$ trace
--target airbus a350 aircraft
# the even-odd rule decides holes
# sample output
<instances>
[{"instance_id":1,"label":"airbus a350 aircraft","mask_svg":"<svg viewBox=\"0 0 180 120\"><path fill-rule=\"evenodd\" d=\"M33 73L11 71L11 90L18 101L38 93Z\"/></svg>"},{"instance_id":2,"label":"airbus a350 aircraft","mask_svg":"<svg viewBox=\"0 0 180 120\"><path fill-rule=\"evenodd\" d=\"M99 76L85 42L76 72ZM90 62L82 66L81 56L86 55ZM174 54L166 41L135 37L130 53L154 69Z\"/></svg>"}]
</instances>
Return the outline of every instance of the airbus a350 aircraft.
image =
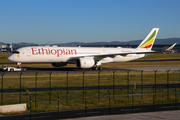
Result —
<instances>
[{"instance_id":1,"label":"airbus a350 aircraft","mask_svg":"<svg viewBox=\"0 0 180 120\"><path fill-rule=\"evenodd\" d=\"M41 46L23 47L18 49L11 54L7 59L10 61L18 63L50 63L54 66L56 67L68 65L66 64L70 63L74 63L79 68L92 68L97 70L103 68L99 67L99 66L104 63L117 62L125 62L133 60L144 57L150 54L150 53L154 53L156 52L151 50L156 37L159 30L159 28L153 28L149 34L147 36L140 44L137 48L123 48L119 47L115 48L101 47L60 47L54 46L56 47L45 46ZM170 48L166 49L168 50L172 49L175 45L174 43Z\"/></svg>"}]
</instances>

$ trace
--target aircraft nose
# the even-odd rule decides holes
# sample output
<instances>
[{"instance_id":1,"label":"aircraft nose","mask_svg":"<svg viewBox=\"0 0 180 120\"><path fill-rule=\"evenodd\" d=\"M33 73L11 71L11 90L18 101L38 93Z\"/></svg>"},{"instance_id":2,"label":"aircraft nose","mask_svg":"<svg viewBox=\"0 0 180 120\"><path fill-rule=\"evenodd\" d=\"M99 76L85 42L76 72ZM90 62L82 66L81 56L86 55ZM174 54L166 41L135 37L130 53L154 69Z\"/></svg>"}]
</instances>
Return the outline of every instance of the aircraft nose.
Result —
<instances>
[{"instance_id":1,"label":"aircraft nose","mask_svg":"<svg viewBox=\"0 0 180 120\"><path fill-rule=\"evenodd\" d=\"M11 56L8 56L7 60L12 61L14 60L14 56L13 55L9 55Z\"/></svg>"}]
</instances>

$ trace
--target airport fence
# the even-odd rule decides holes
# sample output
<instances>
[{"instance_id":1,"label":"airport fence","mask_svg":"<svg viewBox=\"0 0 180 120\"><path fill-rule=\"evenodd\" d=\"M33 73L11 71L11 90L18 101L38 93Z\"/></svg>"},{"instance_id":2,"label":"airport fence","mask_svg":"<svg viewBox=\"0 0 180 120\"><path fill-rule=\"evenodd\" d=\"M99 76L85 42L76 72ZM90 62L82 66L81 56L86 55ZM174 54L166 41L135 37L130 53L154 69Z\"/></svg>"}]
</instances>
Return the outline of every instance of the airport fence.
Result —
<instances>
[{"instance_id":1,"label":"airport fence","mask_svg":"<svg viewBox=\"0 0 180 120\"><path fill-rule=\"evenodd\" d=\"M1 105L13 104L20 103L27 103L29 112L38 112L57 111L77 109L97 108L101 107L105 107L109 106L109 108L117 106L124 106L131 105L131 106L144 104L167 103L175 103L175 107L177 108L177 104L180 100L180 70L174 71L173 70L161 71L153 70L155 71L119 71L105 72L101 71L91 72L86 71L80 72L69 72L55 73L51 72L47 73L34 73L30 74L24 73L16 73L10 74L6 72L1 74Z\"/></svg>"}]
</instances>

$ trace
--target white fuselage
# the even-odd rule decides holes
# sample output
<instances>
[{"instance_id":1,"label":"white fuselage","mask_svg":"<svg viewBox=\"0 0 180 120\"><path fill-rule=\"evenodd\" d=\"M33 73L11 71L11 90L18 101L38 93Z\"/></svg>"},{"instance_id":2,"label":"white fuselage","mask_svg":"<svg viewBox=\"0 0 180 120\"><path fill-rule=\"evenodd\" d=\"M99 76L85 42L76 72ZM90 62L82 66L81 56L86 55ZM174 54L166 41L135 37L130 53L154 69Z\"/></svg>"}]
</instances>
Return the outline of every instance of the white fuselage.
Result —
<instances>
[{"instance_id":1,"label":"white fuselage","mask_svg":"<svg viewBox=\"0 0 180 120\"><path fill-rule=\"evenodd\" d=\"M68 62L66 61L73 59L71 58L86 57L94 57L94 60L98 61L100 60L103 62L101 63L116 62L123 62L130 61L136 59L141 58L145 56L145 54L131 54L123 55L118 55L111 57L102 57L97 55L106 54L125 53L148 51L146 50L139 49L125 48L119 48L121 47L115 48L97 47L50 47L40 46L32 47L34 46L30 47L25 47L17 49L16 51L20 52L18 53L14 53L9 56L8 59L9 60L13 62L24 63L28 62L29 63L34 63L38 62L45 63L49 63Z\"/></svg>"},{"instance_id":2,"label":"white fuselage","mask_svg":"<svg viewBox=\"0 0 180 120\"><path fill-rule=\"evenodd\" d=\"M20 48L13 52L8 58L10 61L18 63L52 63L53 66L57 67L67 65L67 63L75 63L78 68L94 68L95 65L96 70L98 66L104 63L117 62L125 62L133 60L144 57L150 53L154 53L155 52L151 50L158 32L160 28L153 28L150 32L145 38L139 45L137 48L123 48L119 47L115 48L99 47L62 47L52 46L54 47L46 46L36 46L26 47Z\"/></svg>"}]
</instances>

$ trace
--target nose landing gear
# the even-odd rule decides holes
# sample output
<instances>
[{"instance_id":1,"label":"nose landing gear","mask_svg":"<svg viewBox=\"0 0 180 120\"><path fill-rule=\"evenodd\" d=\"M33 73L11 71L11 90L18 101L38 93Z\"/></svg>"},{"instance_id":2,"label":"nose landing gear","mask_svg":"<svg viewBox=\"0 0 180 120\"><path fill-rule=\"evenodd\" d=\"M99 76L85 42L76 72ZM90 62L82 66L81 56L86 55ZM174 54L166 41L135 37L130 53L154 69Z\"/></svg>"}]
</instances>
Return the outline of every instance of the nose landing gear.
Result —
<instances>
[{"instance_id":1,"label":"nose landing gear","mask_svg":"<svg viewBox=\"0 0 180 120\"><path fill-rule=\"evenodd\" d=\"M17 64L20 69L21 67L21 63L15 63Z\"/></svg>"}]
</instances>

